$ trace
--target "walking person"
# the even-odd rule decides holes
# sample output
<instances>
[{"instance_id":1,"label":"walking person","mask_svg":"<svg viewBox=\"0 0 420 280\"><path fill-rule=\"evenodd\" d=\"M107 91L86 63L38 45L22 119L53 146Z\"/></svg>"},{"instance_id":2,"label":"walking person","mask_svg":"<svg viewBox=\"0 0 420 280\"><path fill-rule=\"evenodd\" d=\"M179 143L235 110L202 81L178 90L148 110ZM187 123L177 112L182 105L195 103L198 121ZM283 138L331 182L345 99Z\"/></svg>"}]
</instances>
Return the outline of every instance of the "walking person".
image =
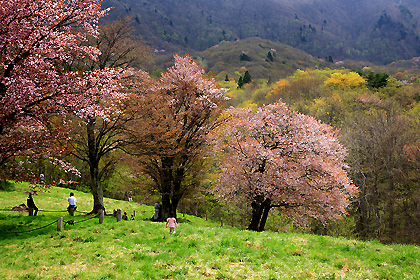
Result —
<instances>
[{"instance_id":1,"label":"walking person","mask_svg":"<svg viewBox=\"0 0 420 280\"><path fill-rule=\"evenodd\" d=\"M27 204L28 208L35 210L34 215L35 216L37 216L38 210L38 209L35 204L33 200L33 193L31 192L29 192L29 195L27 199Z\"/></svg>"},{"instance_id":2,"label":"walking person","mask_svg":"<svg viewBox=\"0 0 420 280\"><path fill-rule=\"evenodd\" d=\"M169 218L167 218L166 227L167 229L169 226L169 232L170 234L174 234L175 232L175 227L179 228L178 227L175 217L174 219L174 214L172 211L169 216Z\"/></svg>"}]
</instances>

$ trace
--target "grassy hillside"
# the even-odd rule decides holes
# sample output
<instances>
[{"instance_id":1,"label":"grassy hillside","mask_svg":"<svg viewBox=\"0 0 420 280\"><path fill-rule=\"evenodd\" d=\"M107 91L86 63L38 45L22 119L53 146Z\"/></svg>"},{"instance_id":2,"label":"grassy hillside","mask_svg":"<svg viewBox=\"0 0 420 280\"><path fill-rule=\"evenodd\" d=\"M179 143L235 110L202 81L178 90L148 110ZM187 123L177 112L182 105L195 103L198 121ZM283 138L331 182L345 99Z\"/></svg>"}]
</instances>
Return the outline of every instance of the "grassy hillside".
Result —
<instances>
[{"instance_id":1,"label":"grassy hillside","mask_svg":"<svg viewBox=\"0 0 420 280\"><path fill-rule=\"evenodd\" d=\"M8 211L0 211L0 279L420 279L420 251L418 246L400 245L385 246L376 242L364 242L339 238L300 234L240 231L234 228L221 228L214 224L195 217L179 215L179 227L174 235L169 235L164 223L154 223L149 221L153 208L123 201L105 199L105 204L108 209L120 208L129 214L136 210L136 220L118 222L112 217L106 217L103 225L99 224L97 218L90 219L81 212L91 210L91 195L77 192L79 212L72 218L64 212L41 212L35 217L30 217L26 214ZM47 193L41 193L33 198L40 209L52 211L65 210L69 189L53 188ZM12 189L0 191L3 210L27 201L25 191L30 190L27 184L18 184ZM67 225L65 230L58 232L55 224L29 232L24 232L54 222L58 216L63 216L65 221L74 220L75 225Z\"/></svg>"},{"instance_id":2,"label":"grassy hillside","mask_svg":"<svg viewBox=\"0 0 420 280\"><path fill-rule=\"evenodd\" d=\"M230 77L235 77L234 73L244 67L248 70L253 78L258 78L269 79L276 82L280 77L284 77L293 73L298 69L305 69L309 67L313 68L317 66L335 66L324 59L315 58L307 53L297 49L278 42L274 42L256 37L237 41L229 42L224 42L207 50L193 54L194 58L201 62L201 66L218 75L222 71L226 71ZM241 59L241 55L246 55L247 60ZM269 51L271 55L271 61L268 57Z\"/></svg>"}]
</instances>

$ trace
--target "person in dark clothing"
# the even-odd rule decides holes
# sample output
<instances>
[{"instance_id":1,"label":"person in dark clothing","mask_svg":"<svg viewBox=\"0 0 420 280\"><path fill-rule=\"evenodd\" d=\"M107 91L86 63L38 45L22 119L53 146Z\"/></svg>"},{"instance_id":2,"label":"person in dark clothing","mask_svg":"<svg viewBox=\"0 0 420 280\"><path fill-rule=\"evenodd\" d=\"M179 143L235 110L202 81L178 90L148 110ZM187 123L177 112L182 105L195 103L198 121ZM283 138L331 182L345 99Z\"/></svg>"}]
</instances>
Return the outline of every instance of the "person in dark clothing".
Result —
<instances>
[{"instance_id":1,"label":"person in dark clothing","mask_svg":"<svg viewBox=\"0 0 420 280\"><path fill-rule=\"evenodd\" d=\"M159 202L156 202L154 206L155 212L153 218L154 221L158 221L160 217L160 210L161 206L160 206Z\"/></svg>"},{"instance_id":2,"label":"person in dark clothing","mask_svg":"<svg viewBox=\"0 0 420 280\"><path fill-rule=\"evenodd\" d=\"M34 215L35 216L37 215L38 209L35 204L32 197L32 192L30 192L28 197L27 200L27 205L28 207L33 209L35 210Z\"/></svg>"}]
</instances>

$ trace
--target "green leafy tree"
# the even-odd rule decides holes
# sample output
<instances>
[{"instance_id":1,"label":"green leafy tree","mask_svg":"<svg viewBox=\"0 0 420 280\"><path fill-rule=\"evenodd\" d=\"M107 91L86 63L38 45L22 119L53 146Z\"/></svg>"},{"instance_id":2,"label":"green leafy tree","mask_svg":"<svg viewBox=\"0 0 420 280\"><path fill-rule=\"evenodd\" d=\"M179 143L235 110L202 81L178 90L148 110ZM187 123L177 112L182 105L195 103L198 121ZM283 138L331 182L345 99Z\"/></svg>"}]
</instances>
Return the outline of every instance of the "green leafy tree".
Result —
<instances>
[{"instance_id":1,"label":"green leafy tree","mask_svg":"<svg viewBox=\"0 0 420 280\"><path fill-rule=\"evenodd\" d=\"M379 72L376 73L372 71L367 72L360 70L353 71L357 73L361 76L366 80L367 84L368 87L371 88L376 89L386 87L388 84L389 75L385 73Z\"/></svg>"}]
</instances>

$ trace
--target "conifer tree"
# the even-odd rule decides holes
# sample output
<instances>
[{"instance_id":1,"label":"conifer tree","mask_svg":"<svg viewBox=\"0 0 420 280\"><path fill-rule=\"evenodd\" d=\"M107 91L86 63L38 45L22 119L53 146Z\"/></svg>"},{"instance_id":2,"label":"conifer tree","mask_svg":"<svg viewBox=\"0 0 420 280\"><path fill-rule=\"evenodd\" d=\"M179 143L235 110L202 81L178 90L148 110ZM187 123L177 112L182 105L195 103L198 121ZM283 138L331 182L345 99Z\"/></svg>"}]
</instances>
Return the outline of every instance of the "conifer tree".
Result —
<instances>
[{"instance_id":1,"label":"conifer tree","mask_svg":"<svg viewBox=\"0 0 420 280\"><path fill-rule=\"evenodd\" d=\"M269 61L273 62L274 60L272 55L270 51L269 51L267 55L267 61Z\"/></svg>"},{"instance_id":2,"label":"conifer tree","mask_svg":"<svg viewBox=\"0 0 420 280\"><path fill-rule=\"evenodd\" d=\"M251 76L249 72L250 71L246 71L243 78L243 82L244 84L252 82Z\"/></svg>"},{"instance_id":3,"label":"conifer tree","mask_svg":"<svg viewBox=\"0 0 420 280\"><path fill-rule=\"evenodd\" d=\"M239 77L238 84L238 88L242 88L243 84L244 86L243 78L241 77Z\"/></svg>"}]
</instances>

